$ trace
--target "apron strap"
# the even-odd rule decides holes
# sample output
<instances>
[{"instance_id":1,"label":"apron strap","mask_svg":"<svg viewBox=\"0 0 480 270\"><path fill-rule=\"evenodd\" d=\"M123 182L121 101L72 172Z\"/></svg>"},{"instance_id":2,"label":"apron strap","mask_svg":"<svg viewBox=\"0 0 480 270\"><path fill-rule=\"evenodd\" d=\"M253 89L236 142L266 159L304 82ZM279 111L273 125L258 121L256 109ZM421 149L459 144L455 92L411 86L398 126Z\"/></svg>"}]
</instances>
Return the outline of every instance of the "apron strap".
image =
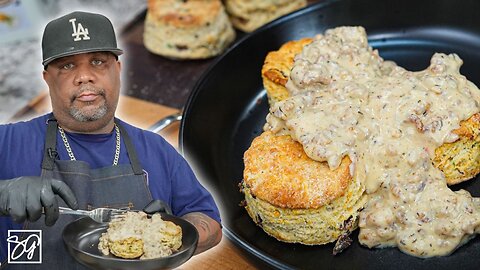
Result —
<instances>
[{"instance_id":1,"label":"apron strap","mask_svg":"<svg viewBox=\"0 0 480 270\"><path fill-rule=\"evenodd\" d=\"M133 171L135 175L143 175L143 169L139 161L134 147L128 134L121 124L119 123L117 119L115 119L115 123L116 123L122 135L130 161L132 168Z\"/></svg>"},{"instance_id":2,"label":"apron strap","mask_svg":"<svg viewBox=\"0 0 480 270\"><path fill-rule=\"evenodd\" d=\"M58 124L56 120L57 119L51 118L47 120L47 126L46 139L44 149L44 154L42 164L42 169L48 170L52 171L54 167L54 163L57 158L58 160L58 153L56 149L56 136L58 125Z\"/></svg>"}]
</instances>

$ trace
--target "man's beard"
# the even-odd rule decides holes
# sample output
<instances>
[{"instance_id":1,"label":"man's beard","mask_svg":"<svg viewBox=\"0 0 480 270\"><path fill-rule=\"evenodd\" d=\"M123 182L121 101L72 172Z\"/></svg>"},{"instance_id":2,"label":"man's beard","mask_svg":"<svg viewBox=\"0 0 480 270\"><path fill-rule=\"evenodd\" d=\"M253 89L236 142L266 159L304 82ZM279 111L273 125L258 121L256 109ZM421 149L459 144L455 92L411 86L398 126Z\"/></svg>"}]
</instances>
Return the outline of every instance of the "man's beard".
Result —
<instances>
[{"instance_id":1,"label":"man's beard","mask_svg":"<svg viewBox=\"0 0 480 270\"><path fill-rule=\"evenodd\" d=\"M88 87L85 87L80 89L79 93L76 96L80 95L83 92L87 90L94 91L98 95L102 96L105 101L96 108L92 110L85 110L74 105L73 104L75 97L72 100L72 106L69 111L70 115L76 120L80 122L85 122L94 121L98 120L102 118L107 114L108 110L107 103L105 97L105 91L102 89L96 89Z\"/></svg>"},{"instance_id":2,"label":"man's beard","mask_svg":"<svg viewBox=\"0 0 480 270\"><path fill-rule=\"evenodd\" d=\"M92 113L90 113L90 111L86 112L76 107L72 107L69 112L72 117L76 120L80 122L96 121L104 117L108 111L107 106L104 102Z\"/></svg>"}]
</instances>

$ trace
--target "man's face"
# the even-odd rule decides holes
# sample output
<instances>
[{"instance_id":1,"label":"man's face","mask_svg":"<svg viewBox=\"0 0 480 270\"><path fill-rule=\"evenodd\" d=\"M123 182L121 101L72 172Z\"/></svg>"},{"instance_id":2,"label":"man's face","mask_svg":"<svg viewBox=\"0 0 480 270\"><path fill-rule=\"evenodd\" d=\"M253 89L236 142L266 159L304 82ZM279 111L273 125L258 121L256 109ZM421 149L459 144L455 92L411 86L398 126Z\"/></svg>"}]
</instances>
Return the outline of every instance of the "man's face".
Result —
<instances>
[{"instance_id":1,"label":"man's face","mask_svg":"<svg viewBox=\"0 0 480 270\"><path fill-rule=\"evenodd\" d=\"M101 128L109 123L113 118L118 101L120 89L120 62L118 62L113 54L106 52L94 52L81 54L60 58L50 63L43 74L45 80L49 87L52 104L53 112L58 121L72 130L81 131L93 131L91 130L82 130L82 126L88 129Z\"/></svg>"}]
</instances>

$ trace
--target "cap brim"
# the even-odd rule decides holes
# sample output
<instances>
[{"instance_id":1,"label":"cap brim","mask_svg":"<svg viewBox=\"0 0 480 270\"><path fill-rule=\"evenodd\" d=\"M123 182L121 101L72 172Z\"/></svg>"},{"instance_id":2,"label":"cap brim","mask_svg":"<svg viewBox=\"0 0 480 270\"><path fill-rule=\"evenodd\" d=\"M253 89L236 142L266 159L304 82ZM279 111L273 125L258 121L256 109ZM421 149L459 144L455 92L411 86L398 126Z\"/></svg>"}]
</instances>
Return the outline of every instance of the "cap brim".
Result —
<instances>
[{"instance_id":1,"label":"cap brim","mask_svg":"<svg viewBox=\"0 0 480 270\"><path fill-rule=\"evenodd\" d=\"M95 48L95 49L75 50L77 51L63 53L50 57L44 60L42 63L43 66L46 66L53 61L59 58L65 57L68 56L94 52L110 52L118 56L122 54L123 54L123 50L116 48Z\"/></svg>"}]
</instances>

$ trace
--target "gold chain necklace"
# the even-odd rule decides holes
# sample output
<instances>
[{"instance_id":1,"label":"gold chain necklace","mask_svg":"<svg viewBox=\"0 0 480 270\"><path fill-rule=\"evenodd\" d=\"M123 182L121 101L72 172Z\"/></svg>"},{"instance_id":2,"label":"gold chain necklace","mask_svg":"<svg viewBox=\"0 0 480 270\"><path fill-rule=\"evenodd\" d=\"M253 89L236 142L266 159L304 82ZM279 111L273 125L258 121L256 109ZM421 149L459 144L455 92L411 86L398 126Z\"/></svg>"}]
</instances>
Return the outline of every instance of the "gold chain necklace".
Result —
<instances>
[{"instance_id":1,"label":"gold chain necklace","mask_svg":"<svg viewBox=\"0 0 480 270\"><path fill-rule=\"evenodd\" d=\"M113 162L113 166L119 165L118 164L120 152L120 131L117 125L115 124L114 124L116 135L116 141L115 154ZM69 156L72 161L76 160L76 159L71 148L64 131L62 127L58 126L58 129L65 147L67 152Z\"/></svg>"}]
</instances>

